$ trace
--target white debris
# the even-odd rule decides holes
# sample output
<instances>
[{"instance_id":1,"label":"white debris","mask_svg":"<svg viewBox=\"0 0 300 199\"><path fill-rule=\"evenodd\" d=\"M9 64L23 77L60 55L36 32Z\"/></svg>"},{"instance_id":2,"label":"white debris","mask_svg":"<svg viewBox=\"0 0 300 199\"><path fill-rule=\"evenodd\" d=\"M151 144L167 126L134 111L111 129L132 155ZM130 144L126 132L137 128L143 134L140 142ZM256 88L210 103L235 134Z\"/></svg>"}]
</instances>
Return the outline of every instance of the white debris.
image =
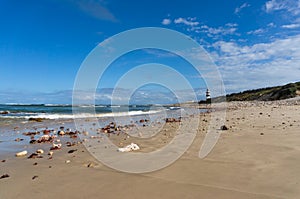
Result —
<instances>
[{"instance_id":1,"label":"white debris","mask_svg":"<svg viewBox=\"0 0 300 199\"><path fill-rule=\"evenodd\" d=\"M43 154L45 152L41 149L39 149L35 152L39 154Z\"/></svg>"},{"instance_id":2,"label":"white debris","mask_svg":"<svg viewBox=\"0 0 300 199\"><path fill-rule=\"evenodd\" d=\"M118 147L118 151L121 152L127 152L139 150L140 148L137 144L133 143L130 143L132 144L125 146L127 147L119 148Z\"/></svg>"},{"instance_id":3,"label":"white debris","mask_svg":"<svg viewBox=\"0 0 300 199\"><path fill-rule=\"evenodd\" d=\"M28 152L25 150L26 151L22 151L15 154L17 158L18 157L21 157L27 155Z\"/></svg>"}]
</instances>

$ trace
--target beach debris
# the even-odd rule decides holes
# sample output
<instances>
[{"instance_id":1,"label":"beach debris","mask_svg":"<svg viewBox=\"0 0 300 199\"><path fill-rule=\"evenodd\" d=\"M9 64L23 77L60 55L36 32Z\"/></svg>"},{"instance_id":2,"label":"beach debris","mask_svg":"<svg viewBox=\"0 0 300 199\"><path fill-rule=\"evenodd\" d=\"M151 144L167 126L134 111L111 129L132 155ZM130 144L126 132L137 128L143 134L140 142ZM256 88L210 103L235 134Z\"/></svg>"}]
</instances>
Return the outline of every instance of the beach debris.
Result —
<instances>
[{"instance_id":1,"label":"beach debris","mask_svg":"<svg viewBox=\"0 0 300 199\"><path fill-rule=\"evenodd\" d=\"M44 152L44 150L40 149L36 150L36 153L39 154L43 154Z\"/></svg>"},{"instance_id":2,"label":"beach debris","mask_svg":"<svg viewBox=\"0 0 300 199\"><path fill-rule=\"evenodd\" d=\"M59 130L57 134L61 136L65 135L65 132L62 130L60 130L60 132Z\"/></svg>"},{"instance_id":3,"label":"beach debris","mask_svg":"<svg viewBox=\"0 0 300 199\"><path fill-rule=\"evenodd\" d=\"M69 150L68 153L73 153L77 151L77 149L71 149L73 150Z\"/></svg>"},{"instance_id":4,"label":"beach debris","mask_svg":"<svg viewBox=\"0 0 300 199\"><path fill-rule=\"evenodd\" d=\"M95 168L99 165L93 162L87 162L89 163L84 163L86 164L82 165L88 168Z\"/></svg>"},{"instance_id":5,"label":"beach debris","mask_svg":"<svg viewBox=\"0 0 300 199\"><path fill-rule=\"evenodd\" d=\"M29 143L32 144L36 144L37 142L37 140L33 139L32 140L31 139Z\"/></svg>"},{"instance_id":6,"label":"beach debris","mask_svg":"<svg viewBox=\"0 0 300 199\"><path fill-rule=\"evenodd\" d=\"M118 148L118 151L121 152L127 152L139 150L140 148L137 144L133 143L131 143L131 144L126 146L122 148Z\"/></svg>"},{"instance_id":7,"label":"beach debris","mask_svg":"<svg viewBox=\"0 0 300 199\"><path fill-rule=\"evenodd\" d=\"M48 154L50 156L52 156L54 152L53 151L49 151Z\"/></svg>"},{"instance_id":8,"label":"beach debris","mask_svg":"<svg viewBox=\"0 0 300 199\"><path fill-rule=\"evenodd\" d=\"M27 132L23 133L23 135L28 136L33 136L41 133L39 131L35 131L33 132Z\"/></svg>"},{"instance_id":9,"label":"beach debris","mask_svg":"<svg viewBox=\"0 0 300 199\"><path fill-rule=\"evenodd\" d=\"M7 111L0 111L0 114L9 114L11 112Z\"/></svg>"},{"instance_id":10,"label":"beach debris","mask_svg":"<svg viewBox=\"0 0 300 199\"><path fill-rule=\"evenodd\" d=\"M28 158L29 159L42 158L44 157L36 153L32 153Z\"/></svg>"},{"instance_id":11,"label":"beach debris","mask_svg":"<svg viewBox=\"0 0 300 199\"><path fill-rule=\"evenodd\" d=\"M51 148L49 149L52 150L56 150L61 149L62 144L60 143L57 144L53 143Z\"/></svg>"},{"instance_id":12,"label":"beach debris","mask_svg":"<svg viewBox=\"0 0 300 199\"><path fill-rule=\"evenodd\" d=\"M20 152L19 152L14 155L17 157L21 157L26 156L28 152L25 150Z\"/></svg>"},{"instance_id":13,"label":"beach debris","mask_svg":"<svg viewBox=\"0 0 300 199\"><path fill-rule=\"evenodd\" d=\"M3 163L6 162L5 158L4 160L0 161Z\"/></svg>"},{"instance_id":14,"label":"beach debris","mask_svg":"<svg viewBox=\"0 0 300 199\"><path fill-rule=\"evenodd\" d=\"M69 147L76 145L76 142L68 142L70 141L66 142L66 146Z\"/></svg>"},{"instance_id":15,"label":"beach debris","mask_svg":"<svg viewBox=\"0 0 300 199\"><path fill-rule=\"evenodd\" d=\"M225 125L223 125L219 128L222 130L228 130L228 127Z\"/></svg>"},{"instance_id":16,"label":"beach debris","mask_svg":"<svg viewBox=\"0 0 300 199\"><path fill-rule=\"evenodd\" d=\"M66 160L65 163L68 164L72 161L69 160Z\"/></svg>"},{"instance_id":17,"label":"beach debris","mask_svg":"<svg viewBox=\"0 0 300 199\"><path fill-rule=\"evenodd\" d=\"M2 179L10 177L8 174L2 174L4 175L0 176L0 179Z\"/></svg>"},{"instance_id":18,"label":"beach debris","mask_svg":"<svg viewBox=\"0 0 300 199\"><path fill-rule=\"evenodd\" d=\"M84 136L88 136L89 134L89 132L88 131L84 131L82 132Z\"/></svg>"},{"instance_id":19,"label":"beach debris","mask_svg":"<svg viewBox=\"0 0 300 199\"><path fill-rule=\"evenodd\" d=\"M32 180L34 180L39 177L36 175L32 177Z\"/></svg>"},{"instance_id":20,"label":"beach debris","mask_svg":"<svg viewBox=\"0 0 300 199\"><path fill-rule=\"evenodd\" d=\"M35 166L39 164L36 162L32 164Z\"/></svg>"},{"instance_id":21,"label":"beach debris","mask_svg":"<svg viewBox=\"0 0 300 199\"><path fill-rule=\"evenodd\" d=\"M181 118L175 119L177 118L167 118L165 119L166 123L179 122L181 122Z\"/></svg>"},{"instance_id":22,"label":"beach debris","mask_svg":"<svg viewBox=\"0 0 300 199\"><path fill-rule=\"evenodd\" d=\"M78 137L76 134L70 134L70 138L75 139Z\"/></svg>"},{"instance_id":23,"label":"beach debris","mask_svg":"<svg viewBox=\"0 0 300 199\"><path fill-rule=\"evenodd\" d=\"M45 135L41 136L37 141L39 143L45 143L52 142L54 140L55 136Z\"/></svg>"},{"instance_id":24,"label":"beach debris","mask_svg":"<svg viewBox=\"0 0 300 199\"><path fill-rule=\"evenodd\" d=\"M44 135L49 135L51 131L47 129L46 128L43 132Z\"/></svg>"},{"instance_id":25,"label":"beach debris","mask_svg":"<svg viewBox=\"0 0 300 199\"><path fill-rule=\"evenodd\" d=\"M41 122L45 119L43 118L29 118L28 120L30 121Z\"/></svg>"},{"instance_id":26,"label":"beach debris","mask_svg":"<svg viewBox=\"0 0 300 199\"><path fill-rule=\"evenodd\" d=\"M13 141L19 142L24 140L25 139L19 138L17 138Z\"/></svg>"}]
</instances>

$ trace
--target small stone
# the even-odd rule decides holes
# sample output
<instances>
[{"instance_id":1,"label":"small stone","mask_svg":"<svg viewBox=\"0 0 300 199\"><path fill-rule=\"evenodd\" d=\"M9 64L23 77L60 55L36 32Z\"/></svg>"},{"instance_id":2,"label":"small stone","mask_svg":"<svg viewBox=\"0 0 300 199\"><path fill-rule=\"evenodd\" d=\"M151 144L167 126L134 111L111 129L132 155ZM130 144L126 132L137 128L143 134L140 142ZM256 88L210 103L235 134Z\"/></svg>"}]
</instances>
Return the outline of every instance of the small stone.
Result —
<instances>
[{"instance_id":1,"label":"small stone","mask_svg":"<svg viewBox=\"0 0 300 199\"><path fill-rule=\"evenodd\" d=\"M62 144L58 143L60 144L57 144L53 143L51 148L49 149L52 150L57 150L61 149Z\"/></svg>"},{"instance_id":2,"label":"small stone","mask_svg":"<svg viewBox=\"0 0 300 199\"><path fill-rule=\"evenodd\" d=\"M53 151L49 151L48 154L50 156L52 156L54 152Z\"/></svg>"},{"instance_id":3,"label":"small stone","mask_svg":"<svg viewBox=\"0 0 300 199\"><path fill-rule=\"evenodd\" d=\"M43 118L29 118L28 120L30 121L41 122L43 121Z\"/></svg>"},{"instance_id":4,"label":"small stone","mask_svg":"<svg viewBox=\"0 0 300 199\"><path fill-rule=\"evenodd\" d=\"M16 138L15 141L18 142L25 140L21 138Z\"/></svg>"},{"instance_id":5,"label":"small stone","mask_svg":"<svg viewBox=\"0 0 300 199\"><path fill-rule=\"evenodd\" d=\"M228 130L228 127L225 125L223 125L219 128L222 130Z\"/></svg>"},{"instance_id":6,"label":"small stone","mask_svg":"<svg viewBox=\"0 0 300 199\"><path fill-rule=\"evenodd\" d=\"M0 161L3 162L3 163L7 161L5 160Z\"/></svg>"},{"instance_id":7,"label":"small stone","mask_svg":"<svg viewBox=\"0 0 300 199\"><path fill-rule=\"evenodd\" d=\"M29 159L42 158L42 156L36 153L32 153L28 158Z\"/></svg>"},{"instance_id":8,"label":"small stone","mask_svg":"<svg viewBox=\"0 0 300 199\"><path fill-rule=\"evenodd\" d=\"M36 161L33 165L35 166L39 164L37 163Z\"/></svg>"},{"instance_id":9,"label":"small stone","mask_svg":"<svg viewBox=\"0 0 300 199\"><path fill-rule=\"evenodd\" d=\"M264 133L260 133L260 135L264 135Z\"/></svg>"},{"instance_id":10,"label":"small stone","mask_svg":"<svg viewBox=\"0 0 300 199\"><path fill-rule=\"evenodd\" d=\"M86 136L90 135L89 134L87 131L83 131L83 135Z\"/></svg>"},{"instance_id":11,"label":"small stone","mask_svg":"<svg viewBox=\"0 0 300 199\"><path fill-rule=\"evenodd\" d=\"M92 163L90 163L86 166L89 168L93 168L94 166L94 164Z\"/></svg>"},{"instance_id":12,"label":"small stone","mask_svg":"<svg viewBox=\"0 0 300 199\"><path fill-rule=\"evenodd\" d=\"M44 136L45 135L49 135L50 134L50 130L46 129L43 131Z\"/></svg>"},{"instance_id":13,"label":"small stone","mask_svg":"<svg viewBox=\"0 0 300 199\"><path fill-rule=\"evenodd\" d=\"M71 149L73 150L69 150L68 153L73 153L78 150L76 149Z\"/></svg>"},{"instance_id":14,"label":"small stone","mask_svg":"<svg viewBox=\"0 0 300 199\"><path fill-rule=\"evenodd\" d=\"M29 143L32 144L36 144L37 142L37 140L33 139L32 141L31 139Z\"/></svg>"},{"instance_id":15,"label":"small stone","mask_svg":"<svg viewBox=\"0 0 300 199\"><path fill-rule=\"evenodd\" d=\"M62 136L66 134L65 133L63 130L59 130L61 131L58 131L58 135Z\"/></svg>"},{"instance_id":16,"label":"small stone","mask_svg":"<svg viewBox=\"0 0 300 199\"><path fill-rule=\"evenodd\" d=\"M67 164L71 162L70 160L66 160L65 163L67 163Z\"/></svg>"},{"instance_id":17,"label":"small stone","mask_svg":"<svg viewBox=\"0 0 300 199\"><path fill-rule=\"evenodd\" d=\"M5 174L1 176L0 175L0 179L11 177L7 174Z\"/></svg>"}]
</instances>

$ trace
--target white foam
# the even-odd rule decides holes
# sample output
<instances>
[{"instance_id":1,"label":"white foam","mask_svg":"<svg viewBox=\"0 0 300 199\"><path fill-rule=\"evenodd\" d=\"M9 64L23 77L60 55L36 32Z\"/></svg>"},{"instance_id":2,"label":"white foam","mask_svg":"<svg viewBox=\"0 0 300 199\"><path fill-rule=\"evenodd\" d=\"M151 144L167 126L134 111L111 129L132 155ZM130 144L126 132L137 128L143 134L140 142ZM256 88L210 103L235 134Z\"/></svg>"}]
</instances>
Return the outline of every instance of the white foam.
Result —
<instances>
[{"instance_id":1,"label":"white foam","mask_svg":"<svg viewBox=\"0 0 300 199\"><path fill-rule=\"evenodd\" d=\"M162 111L160 110L151 110L149 111L136 111L122 112L102 113L95 114L89 113L84 113L64 114L54 114L40 113L35 115L17 116L1 116L0 114L0 118L8 118L12 119L19 118L23 118L27 119L32 118L54 119L65 119L84 118L90 118L97 117L101 118L106 117L113 117L132 116L137 115L154 114Z\"/></svg>"}]
</instances>

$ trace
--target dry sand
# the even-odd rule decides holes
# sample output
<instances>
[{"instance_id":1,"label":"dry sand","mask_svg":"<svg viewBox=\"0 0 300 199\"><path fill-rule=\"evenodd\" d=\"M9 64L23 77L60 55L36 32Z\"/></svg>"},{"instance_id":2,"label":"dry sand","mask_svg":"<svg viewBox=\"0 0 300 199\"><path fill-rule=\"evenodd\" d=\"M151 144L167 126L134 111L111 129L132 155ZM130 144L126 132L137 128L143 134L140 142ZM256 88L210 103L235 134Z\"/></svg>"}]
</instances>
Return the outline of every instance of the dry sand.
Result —
<instances>
[{"instance_id":1,"label":"dry sand","mask_svg":"<svg viewBox=\"0 0 300 199\"><path fill-rule=\"evenodd\" d=\"M40 159L15 158L12 153L4 157L0 157L0 161L5 158L6 162L0 162L0 175L9 174L8 178L0 179L0 199L71 198L131 198L212 198L237 199L256 198L300 198L300 101L280 101L267 103L259 102L233 102L228 104L226 125L230 130L223 131L217 144L208 156L203 159L198 158L198 153L205 135L210 116L209 114L199 115L200 123L196 138L187 152L173 164L161 170L144 174L132 174L120 172L109 168L98 162L87 152L83 145L79 145L55 151L52 159L48 159L46 155ZM151 141L134 140L138 144L142 145L143 150L150 148L160 147L172 139L172 132L178 128L177 124L169 124L162 130L165 134L153 137ZM116 144L120 144L122 138L112 138ZM66 152L71 149L78 149L72 155ZM71 160L67 164L66 160Z\"/></svg>"}]
</instances>

